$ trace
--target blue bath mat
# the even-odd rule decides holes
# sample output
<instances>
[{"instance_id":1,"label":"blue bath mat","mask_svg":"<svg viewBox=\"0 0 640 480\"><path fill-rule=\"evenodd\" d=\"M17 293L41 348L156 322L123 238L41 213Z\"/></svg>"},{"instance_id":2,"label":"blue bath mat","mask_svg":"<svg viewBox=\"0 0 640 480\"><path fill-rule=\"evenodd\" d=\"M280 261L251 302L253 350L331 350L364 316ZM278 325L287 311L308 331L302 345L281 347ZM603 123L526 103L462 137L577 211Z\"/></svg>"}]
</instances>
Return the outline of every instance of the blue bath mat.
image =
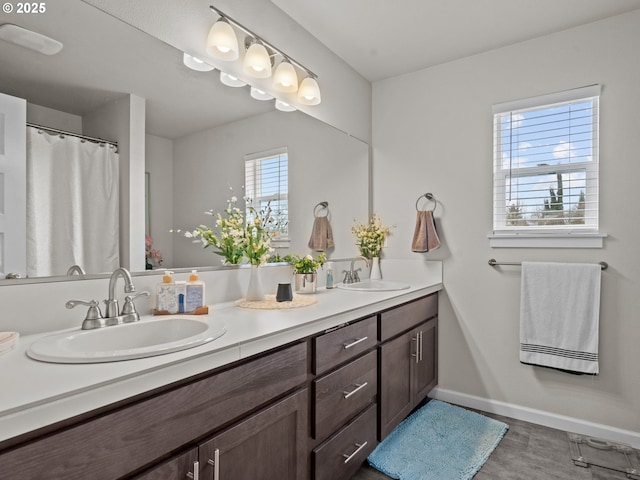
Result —
<instances>
[{"instance_id":1,"label":"blue bath mat","mask_svg":"<svg viewBox=\"0 0 640 480\"><path fill-rule=\"evenodd\" d=\"M467 410L436 400L431 400L423 407L415 412L394 429L388 436L368 457L369 464L392 478L402 480L469 480L477 473L501 440L508 429L507 424Z\"/></svg>"}]
</instances>

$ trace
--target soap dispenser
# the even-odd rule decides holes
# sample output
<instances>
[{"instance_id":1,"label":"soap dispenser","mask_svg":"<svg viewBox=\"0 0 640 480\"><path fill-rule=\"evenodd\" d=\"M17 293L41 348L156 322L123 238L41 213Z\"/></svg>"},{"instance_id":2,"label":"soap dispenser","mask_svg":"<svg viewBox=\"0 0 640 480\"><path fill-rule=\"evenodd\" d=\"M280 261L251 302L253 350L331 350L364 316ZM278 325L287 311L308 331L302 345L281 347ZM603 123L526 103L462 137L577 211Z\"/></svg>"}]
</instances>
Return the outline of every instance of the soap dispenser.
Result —
<instances>
[{"instance_id":1,"label":"soap dispenser","mask_svg":"<svg viewBox=\"0 0 640 480\"><path fill-rule=\"evenodd\" d=\"M205 284L200 280L196 270L192 270L188 281L186 285L186 289L185 312L192 312L204 306L205 290Z\"/></svg>"},{"instance_id":2,"label":"soap dispenser","mask_svg":"<svg viewBox=\"0 0 640 480\"><path fill-rule=\"evenodd\" d=\"M166 270L162 279L162 283L158 283L156 287L156 310L160 312L166 312L171 314L179 312L178 300L176 292L176 286L172 276L174 272Z\"/></svg>"},{"instance_id":3,"label":"soap dispenser","mask_svg":"<svg viewBox=\"0 0 640 480\"><path fill-rule=\"evenodd\" d=\"M326 284L326 289L331 289L335 287L334 282L333 267L333 263L331 262L327 262Z\"/></svg>"}]
</instances>

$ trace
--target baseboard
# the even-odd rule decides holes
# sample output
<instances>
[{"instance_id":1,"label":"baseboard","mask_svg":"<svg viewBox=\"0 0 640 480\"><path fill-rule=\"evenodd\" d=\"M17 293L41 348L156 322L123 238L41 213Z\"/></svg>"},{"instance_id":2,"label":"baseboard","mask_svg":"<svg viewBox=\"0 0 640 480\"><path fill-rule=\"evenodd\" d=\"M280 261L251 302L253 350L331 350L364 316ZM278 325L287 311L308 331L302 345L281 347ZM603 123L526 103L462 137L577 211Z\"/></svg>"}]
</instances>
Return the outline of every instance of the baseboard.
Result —
<instances>
[{"instance_id":1,"label":"baseboard","mask_svg":"<svg viewBox=\"0 0 640 480\"><path fill-rule=\"evenodd\" d=\"M586 435L615 442L628 444L637 449L640 448L640 433L632 431L586 421L579 419L489 399L470 395L454 391L436 388L429 393L430 397L450 403L512 418L565 431Z\"/></svg>"}]
</instances>

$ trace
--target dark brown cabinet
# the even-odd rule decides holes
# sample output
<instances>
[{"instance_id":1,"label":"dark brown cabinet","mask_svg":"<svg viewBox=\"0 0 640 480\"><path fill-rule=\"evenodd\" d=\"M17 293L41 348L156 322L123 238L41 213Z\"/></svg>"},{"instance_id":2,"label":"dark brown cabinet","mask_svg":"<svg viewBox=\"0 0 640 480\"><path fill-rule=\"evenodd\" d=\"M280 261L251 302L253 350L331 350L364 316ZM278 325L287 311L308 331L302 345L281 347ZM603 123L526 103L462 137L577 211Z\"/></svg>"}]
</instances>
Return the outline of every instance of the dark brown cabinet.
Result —
<instances>
[{"instance_id":1,"label":"dark brown cabinet","mask_svg":"<svg viewBox=\"0 0 640 480\"><path fill-rule=\"evenodd\" d=\"M39 437L32 435L20 444L4 444L0 454L0 472L3 480L31 478L112 480L126 478L141 480L226 480L230 479L281 480L337 480L350 478L374 448L437 384L437 297L435 293L373 315L358 319L324 332L122 402L80 419L70 419L52 427Z\"/></svg>"},{"instance_id":2,"label":"dark brown cabinet","mask_svg":"<svg viewBox=\"0 0 640 480\"><path fill-rule=\"evenodd\" d=\"M200 479L303 480L308 478L307 467L307 445L308 400L307 391L303 390L276 403L215 436L199 447Z\"/></svg>"},{"instance_id":3,"label":"dark brown cabinet","mask_svg":"<svg viewBox=\"0 0 640 480\"><path fill-rule=\"evenodd\" d=\"M392 322L399 318L402 322L397 322L387 330L396 335L398 323L412 328L388 340L382 342L379 348L380 358L379 379L380 390L379 407L380 416L378 438L382 440L422 401L437 383L437 315L437 302L433 305L431 297L427 297L389 312L388 315L382 314L381 322ZM433 317L425 322L425 318ZM383 326L381 332L386 331Z\"/></svg>"}]
</instances>

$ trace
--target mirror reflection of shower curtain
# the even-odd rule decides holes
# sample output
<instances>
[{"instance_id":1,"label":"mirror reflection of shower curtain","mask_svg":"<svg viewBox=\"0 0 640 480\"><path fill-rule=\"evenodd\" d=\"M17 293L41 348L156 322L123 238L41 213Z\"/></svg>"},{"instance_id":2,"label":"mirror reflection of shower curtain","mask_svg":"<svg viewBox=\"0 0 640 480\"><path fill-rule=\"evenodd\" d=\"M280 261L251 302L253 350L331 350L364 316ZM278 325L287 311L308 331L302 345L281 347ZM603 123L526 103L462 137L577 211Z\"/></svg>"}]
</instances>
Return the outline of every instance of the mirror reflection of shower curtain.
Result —
<instances>
[{"instance_id":1,"label":"mirror reflection of shower curtain","mask_svg":"<svg viewBox=\"0 0 640 480\"><path fill-rule=\"evenodd\" d=\"M119 179L119 157L114 148L108 145L104 146L75 137L50 134L29 126L27 132L27 275L32 276L64 275L72 265L79 265L88 273L110 272L119 266L119 208L118 201Z\"/></svg>"}]
</instances>

